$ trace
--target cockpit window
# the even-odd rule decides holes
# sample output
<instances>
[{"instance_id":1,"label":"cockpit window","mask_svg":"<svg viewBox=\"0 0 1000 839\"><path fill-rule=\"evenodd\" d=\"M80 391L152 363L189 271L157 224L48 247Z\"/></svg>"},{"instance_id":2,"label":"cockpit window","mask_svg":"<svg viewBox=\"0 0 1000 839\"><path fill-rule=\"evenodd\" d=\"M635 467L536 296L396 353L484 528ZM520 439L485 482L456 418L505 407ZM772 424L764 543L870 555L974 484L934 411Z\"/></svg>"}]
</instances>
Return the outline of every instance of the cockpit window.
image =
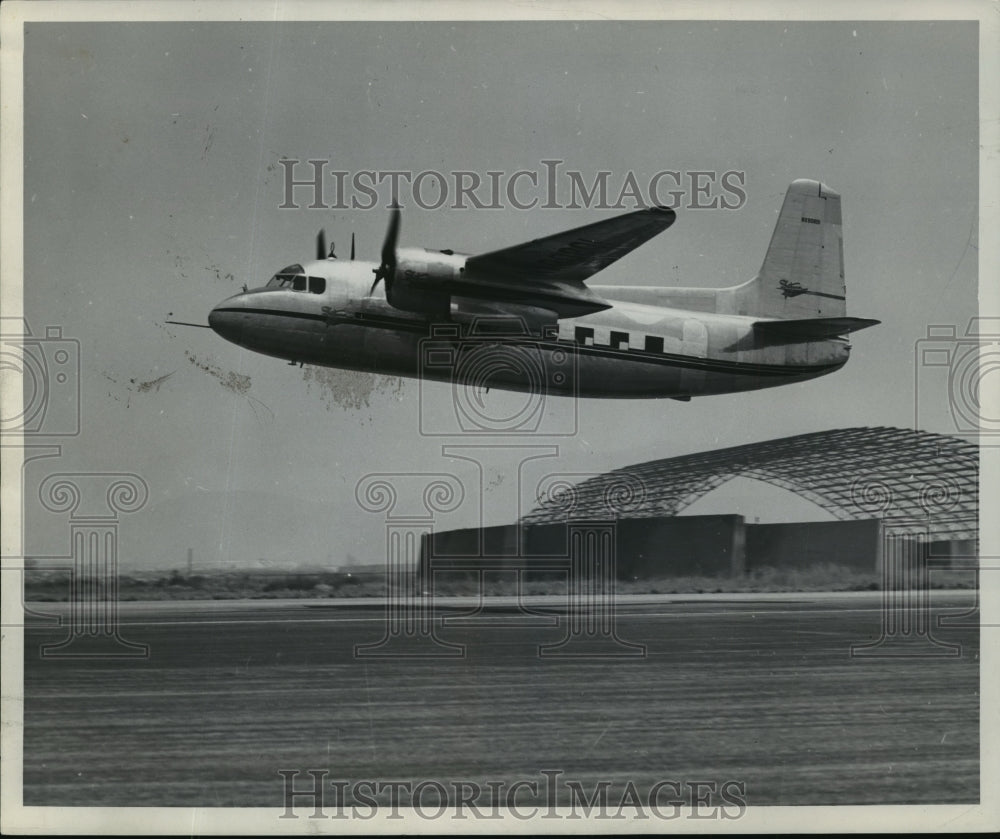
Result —
<instances>
[{"instance_id":1,"label":"cockpit window","mask_svg":"<svg viewBox=\"0 0 1000 839\"><path fill-rule=\"evenodd\" d=\"M326 279L321 277L308 277L304 274L302 266L297 264L282 269L269 280L266 287L273 289L291 289L297 291L308 291L315 294L323 294L326 289Z\"/></svg>"},{"instance_id":2,"label":"cockpit window","mask_svg":"<svg viewBox=\"0 0 1000 839\"><path fill-rule=\"evenodd\" d=\"M269 280L266 287L271 288L286 288L291 287L297 275L302 275L303 269L301 265L295 264L285 268L280 271Z\"/></svg>"}]
</instances>

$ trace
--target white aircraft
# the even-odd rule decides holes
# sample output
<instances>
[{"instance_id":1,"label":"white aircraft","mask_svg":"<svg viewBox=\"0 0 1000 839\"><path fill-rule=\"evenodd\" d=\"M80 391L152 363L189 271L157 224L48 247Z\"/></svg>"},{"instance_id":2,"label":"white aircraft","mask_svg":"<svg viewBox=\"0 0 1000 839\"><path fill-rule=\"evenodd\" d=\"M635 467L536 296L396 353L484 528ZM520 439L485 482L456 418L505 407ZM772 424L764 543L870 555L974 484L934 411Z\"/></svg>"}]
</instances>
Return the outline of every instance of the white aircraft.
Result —
<instances>
[{"instance_id":1,"label":"white aircraft","mask_svg":"<svg viewBox=\"0 0 1000 839\"><path fill-rule=\"evenodd\" d=\"M833 372L846 364L851 346L844 335L880 321L847 317L840 195L814 180L796 180L789 187L759 275L742 285L721 289L584 285L588 279L675 222L673 210L659 207L637 211L475 257L446 250L397 248L401 212L394 206L379 264L355 260L353 236L349 261L327 255L324 234L318 234L316 259L282 269L266 285L226 299L209 313L209 326L222 337L244 348L294 362L513 390L592 397L689 399L694 396L737 392L797 382Z\"/></svg>"}]
</instances>

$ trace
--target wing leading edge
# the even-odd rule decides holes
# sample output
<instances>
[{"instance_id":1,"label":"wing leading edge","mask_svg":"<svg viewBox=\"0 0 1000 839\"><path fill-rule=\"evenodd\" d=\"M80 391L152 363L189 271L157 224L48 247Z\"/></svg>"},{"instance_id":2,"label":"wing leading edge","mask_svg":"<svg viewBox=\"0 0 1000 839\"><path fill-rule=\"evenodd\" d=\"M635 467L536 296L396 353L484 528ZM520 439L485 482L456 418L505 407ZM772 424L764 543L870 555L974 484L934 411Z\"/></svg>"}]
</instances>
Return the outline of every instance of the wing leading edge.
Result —
<instances>
[{"instance_id":1,"label":"wing leading edge","mask_svg":"<svg viewBox=\"0 0 1000 839\"><path fill-rule=\"evenodd\" d=\"M535 283L541 281L557 283L582 283L670 226L676 219L675 211L658 206L633 212L506 248L469 258L466 265L468 271L478 276L498 276L512 283Z\"/></svg>"},{"instance_id":2,"label":"wing leading edge","mask_svg":"<svg viewBox=\"0 0 1000 839\"><path fill-rule=\"evenodd\" d=\"M584 285L584 281L669 227L677 217L674 211L663 206L633 212L467 259L462 280L455 284L454 293L487 300L536 306L553 312L559 317L576 317L610 308L610 304Z\"/></svg>"}]
</instances>

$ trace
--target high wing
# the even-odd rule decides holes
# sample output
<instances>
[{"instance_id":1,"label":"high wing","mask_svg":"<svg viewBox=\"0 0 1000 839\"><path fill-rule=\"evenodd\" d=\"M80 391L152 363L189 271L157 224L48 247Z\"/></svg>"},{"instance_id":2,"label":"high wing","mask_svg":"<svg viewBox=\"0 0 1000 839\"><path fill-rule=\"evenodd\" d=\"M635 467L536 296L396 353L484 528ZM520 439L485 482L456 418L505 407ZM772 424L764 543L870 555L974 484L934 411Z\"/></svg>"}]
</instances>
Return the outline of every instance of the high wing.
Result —
<instances>
[{"instance_id":1,"label":"high wing","mask_svg":"<svg viewBox=\"0 0 1000 839\"><path fill-rule=\"evenodd\" d=\"M466 269L478 275L499 275L509 282L535 282L539 281L581 283L670 226L676 218L674 211L664 207L652 207L576 228L522 244L468 258Z\"/></svg>"},{"instance_id":2,"label":"high wing","mask_svg":"<svg viewBox=\"0 0 1000 839\"><path fill-rule=\"evenodd\" d=\"M585 281L671 225L677 216L672 209L658 206L633 212L511 247L468 258L465 264L465 275L461 284L463 291L471 296L513 300L552 309L562 316L575 316L605 309L611 305L585 287Z\"/></svg>"},{"instance_id":3,"label":"high wing","mask_svg":"<svg viewBox=\"0 0 1000 839\"><path fill-rule=\"evenodd\" d=\"M383 280L389 304L399 309L433 315L449 315L455 303L472 311L483 305L550 323L555 318L578 317L611 308L611 304L586 287L583 282L671 225L677 216L670 208L656 207L636 211L515 246L472 257L449 250L434 251L426 248L397 248L400 225L400 209L394 207L369 297Z\"/></svg>"}]
</instances>

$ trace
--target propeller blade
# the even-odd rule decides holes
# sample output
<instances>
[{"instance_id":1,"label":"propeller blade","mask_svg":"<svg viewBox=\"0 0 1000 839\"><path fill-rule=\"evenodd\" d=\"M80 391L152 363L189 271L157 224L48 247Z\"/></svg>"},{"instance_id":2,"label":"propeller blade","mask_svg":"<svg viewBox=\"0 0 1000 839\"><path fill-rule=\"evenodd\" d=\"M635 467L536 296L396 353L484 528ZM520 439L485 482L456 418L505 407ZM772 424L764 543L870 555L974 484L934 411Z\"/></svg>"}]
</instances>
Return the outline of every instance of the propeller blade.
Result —
<instances>
[{"instance_id":1,"label":"propeller blade","mask_svg":"<svg viewBox=\"0 0 1000 839\"><path fill-rule=\"evenodd\" d=\"M373 293L380 280L386 280L387 294L391 291L389 287L394 276L396 268L396 247L398 240L401 216L400 207L395 202L392 207L389 225L382 249L380 266L373 270L375 278L368 296Z\"/></svg>"},{"instance_id":2,"label":"propeller blade","mask_svg":"<svg viewBox=\"0 0 1000 839\"><path fill-rule=\"evenodd\" d=\"M316 257L318 261L326 258L328 253L326 245L325 229L321 229L317 234L316 243Z\"/></svg>"},{"instance_id":3,"label":"propeller blade","mask_svg":"<svg viewBox=\"0 0 1000 839\"><path fill-rule=\"evenodd\" d=\"M351 261L354 261L355 257L355 235L352 231L351 241L351 245L350 256Z\"/></svg>"},{"instance_id":4,"label":"propeller blade","mask_svg":"<svg viewBox=\"0 0 1000 839\"><path fill-rule=\"evenodd\" d=\"M381 257L383 265L395 265L395 254L400 225L400 209L398 205L394 203L392 207L389 226L387 232L386 237L383 244Z\"/></svg>"}]
</instances>

